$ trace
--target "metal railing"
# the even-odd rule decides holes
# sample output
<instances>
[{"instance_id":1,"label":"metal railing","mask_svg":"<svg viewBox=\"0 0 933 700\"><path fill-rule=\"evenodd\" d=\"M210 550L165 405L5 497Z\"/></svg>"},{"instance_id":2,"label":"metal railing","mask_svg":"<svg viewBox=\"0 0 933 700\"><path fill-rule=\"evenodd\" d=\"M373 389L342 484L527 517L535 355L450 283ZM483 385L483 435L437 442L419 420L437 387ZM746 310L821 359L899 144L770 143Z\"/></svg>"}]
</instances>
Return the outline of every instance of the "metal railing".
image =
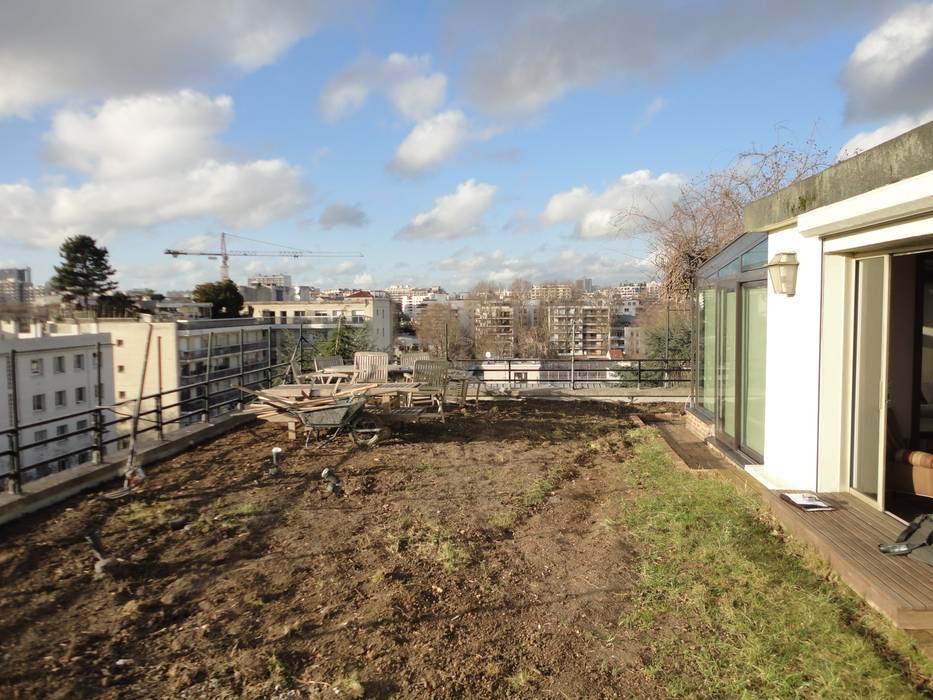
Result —
<instances>
[{"instance_id":1,"label":"metal railing","mask_svg":"<svg viewBox=\"0 0 933 700\"><path fill-rule=\"evenodd\" d=\"M490 387L517 388L527 387L580 389L597 388L635 389L641 392L653 389L682 389L689 393L693 378L691 362L685 359L641 359L619 360L597 359L531 359L483 360L455 360L454 365L461 369L467 370Z\"/></svg>"},{"instance_id":2,"label":"metal railing","mask_svg":"<svg viewBox=\"0 0 933 700\"><path fill-rule=\"evenodd\" d=\"M110 446L128 438L130 433L117 431L116 427L124 425L129 429L134 419L133 413L137 399L126 399L110 405L98 405L85 410L15 425L0 431L0 444L6 443L6 449L0 452L0 460L8 462L7 469L0 474L10 492L19 494L23 483L31 480L48 465L65 460L70 464L73 457L90 454L92 463L99 463L107 453ZM227 412L243 401L238 389L227 388L211 391L211 385L218 377L212 373L210 378L173 389L141 396L136 436L154 432L158 441L164 440L166 428L173 425L207 421L211 417ZM270 387L288 371L288 363L279 363L274 365L264 364L260 367L246 367L231 374L227 371L223 376L237 376L240 385L251 388ZM21 439L24 432L79 419L88 420L88 427L46 437L26 443ZM24 465L23 460L24 453L29 450L37 450L54 443L62 444L75 437L84 438L76 448ZM244 375L253 375L262 370L264 375L245 382ZM183 398L183 392L188 393L188 398Z\"/></svg>"}]
</instances>

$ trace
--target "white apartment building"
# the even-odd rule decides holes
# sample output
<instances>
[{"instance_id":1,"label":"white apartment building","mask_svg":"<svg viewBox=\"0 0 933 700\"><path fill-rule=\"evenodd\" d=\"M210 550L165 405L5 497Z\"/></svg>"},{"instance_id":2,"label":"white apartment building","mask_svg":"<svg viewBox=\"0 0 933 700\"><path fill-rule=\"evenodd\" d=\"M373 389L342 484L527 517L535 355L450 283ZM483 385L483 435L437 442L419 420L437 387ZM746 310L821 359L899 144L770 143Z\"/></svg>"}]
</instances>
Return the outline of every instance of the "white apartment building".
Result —
<instances>
[{"instance_id":1,"label":"white apartment building","mask_svg":"<svg viewBox=\"0 0 933 700\"><path fill-rule=\"evenodd\" d=\"M246 318L185 320L153 320L143 314L139 319L101 319L81 323L81 328L108 333L112 343L114 400L125 414L132 414L141 385L144 397L162 393L164 431L168 432L180 425L186 424L234 410L243 397L235 386L263 381L270 363L274 346L270 323ZM156 398L143 400L140 409L143 413L156 410ZM147 414L141 425L152 426L156 414ZM154 431L146 434L149 439L154 438ZM125 440L119 446L124 447L129 443Z\"/></svg>"},{"instance_id":2,"label":"white apartment building","mask_svg":"<svg viewBox=\"0 0 933 700\"><path fill-rule=\"evenodd\" d=\"M403 313L413 319L424 309L433 302L448 302L451 296L440 287L420 288L406 286L392 285L383 291L389 298L398 303Z\"/></svg>"},{"instance_id":3,"label":"white apartment building","mask_svg":"<svg viewBox=\"0 0 933 700\"><path fill-rule=\"evenodd\" d=\"M0 333L0 391L5 399L0 402L0 431L20 426L16 433L20 451L19 463L23 482L94 460L94 408L112 404L114 400L113 357L109 335L102 333L56 336L42 335L42 324L33 324L22 331ZM12 465L10 456L0 458L0 473L8 473ZM110 423L114 416L105 410L100 414L103 422ZM4 450L10 445L8 432L3 438ZM105 429L104 439L108 439L113 429Z\"/></svg>"},{"instance_id":4,"label":"white apartment building","mask_svg":"<svg viewBox=\"0 0 933 700\"><path fill-rule=\"evenodd\" d=\"M290 275L278 273L279 274L271 274L257 275L249 277L247 282L248 286L288 287L292 287L292 280Z\"/></svg>"},{"instance_id":5,"label":"white apartment building","mask_svg":"<svg viewBox=\"0 0 933 700\"><path fill-rule=\"evenodd\" d=\"M544 283L540 284L533 284L531 292L531 299L536 300L549 302L552 301L569 301L574 297L575 289L573 284L569 283Z\"/></svg>"},{"instance_id":6,"label":"white apartment building","mask_svg":"<svg viewBox=\"0 0 933 700\"><path fill-rule=\"evenodd\" d=\"M323 298L308 302L256 302L250 305L254 319L260 319L279 325L294 325L302 328L321 331L321 336L340 324L358 327L368 326L370 339L374 348L381 351L390 352L394 346L396 322L392 309L392 300L388 297L375 297L367 292L355 292L347 296L333 299Z\"/></svg>"}]
</instances>

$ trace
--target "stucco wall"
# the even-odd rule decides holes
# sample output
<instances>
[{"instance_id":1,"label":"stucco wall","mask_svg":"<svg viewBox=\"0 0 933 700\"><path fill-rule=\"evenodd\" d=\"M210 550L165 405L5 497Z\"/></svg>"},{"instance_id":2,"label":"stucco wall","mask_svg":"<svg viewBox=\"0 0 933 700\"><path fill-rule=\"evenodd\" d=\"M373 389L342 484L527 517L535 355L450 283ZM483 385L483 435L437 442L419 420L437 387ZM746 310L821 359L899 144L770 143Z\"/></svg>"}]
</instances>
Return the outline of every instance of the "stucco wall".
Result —
<instances>
[{"instance_id":1,"label":"stucco wall","mask_svg":"<svg viewBox=\"0 0 933 700\"><path fill-rule=\"evenodd\" d=\"M795 227L772 233L768 238L769 259L777 253L796 252L799 262L796 293L793 297L775 294L769 280L768 294L766 394L765 463L762 472L774 487L810 489L815 488L818 424L822 249L821 241L802 238Z\"/></svg>"}]
</instances>

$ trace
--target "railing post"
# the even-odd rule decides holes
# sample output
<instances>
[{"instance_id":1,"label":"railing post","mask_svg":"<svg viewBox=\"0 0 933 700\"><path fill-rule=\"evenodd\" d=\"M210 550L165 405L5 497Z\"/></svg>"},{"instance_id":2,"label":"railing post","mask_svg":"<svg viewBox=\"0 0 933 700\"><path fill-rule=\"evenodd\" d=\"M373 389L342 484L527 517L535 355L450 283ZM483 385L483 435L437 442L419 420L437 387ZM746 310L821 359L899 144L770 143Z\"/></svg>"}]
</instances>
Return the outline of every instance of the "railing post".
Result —
<instances>
[{"instance_id":1,"label":"railing post","mask_svg":"<svg viewBox=\"0 0 933 700\"><path fill-rule=\"evenodd\" d=\"M512 378L511 359L507 359L507 380L509 389L511 389L513 385L512 382Z\"/></svg>"},{"instance_id":2,"label":"railing post","mask_svg":"<svg viewBox=\"0 0 933 700\"><path fill-rule=\"evenodd\" d=\"M92 459L93 463L100 464L103 460L104 455L103 432L103 418L99 406L93 410L92 419L94 427L93 429L94 437L94 447Z\"/></svg>"},{"instance_id":3,"label":"railing post","mask_svg":"<svg viewBox=\"0 0 933 700\"><path fill-rule=\"evenodd\" d=\"M202 399L203 408L201 422L209 422L210 414L210 382L209 380L204 383L204 393Z\"/></svg>"},{"instance_id":4,"label":"railing post","mask_svg":"<svg viewBox=\"0 0 933 700\"><path fill-rule=\"evenodd\" d=\"M636 387L637 389L641 389L642 379L642 359L635 360L637 364Z\"/></svg>"},{"instance_id":5,"label":"railing post","mask_svg":"<svg viewBox=\"0 0 933 700\"><path fill-rule=\"evenodd\" d=\"M163 401L162 393L158 393L155 398L156 422L156 432L158 440L161 441L164 439L163 424L163 413L162 409Z\"/></svg>"},{"instance_id":6,"label":"railing post","mask_svg":"<svg viewBox=\"0 0 933 700\"><path fill-rule=\"evenodd\" d=\"M15 427L8 435L10 456L10 474L8 480L8 491L12 494L21 494L21 464L18 433L18 428Z\"/></svg>"}]
</instances>

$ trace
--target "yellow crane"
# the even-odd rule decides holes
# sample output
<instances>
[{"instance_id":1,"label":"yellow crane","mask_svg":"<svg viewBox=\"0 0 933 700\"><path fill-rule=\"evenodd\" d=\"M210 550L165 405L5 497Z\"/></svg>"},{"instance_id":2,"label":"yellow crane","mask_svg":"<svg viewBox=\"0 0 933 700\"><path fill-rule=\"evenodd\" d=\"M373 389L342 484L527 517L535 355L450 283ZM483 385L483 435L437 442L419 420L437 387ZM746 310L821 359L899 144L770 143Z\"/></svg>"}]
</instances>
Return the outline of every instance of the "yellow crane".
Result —
<instances>
[{"instance_id":1,"label":"yellow crane","mask_svg":"<svg viewBox=\"0 0 933 700\"><path fill-rule=\"evenodd\" d=\"M229 274L229 256L259 257L289 257L293 258L316 257L326 258L333 257L363 257L362 252L354 252L310 251L221 232L220 237L220 251L189 251L174 249L166 249L163 253L176 257L184 255L206 256L210 259L221 259L220 265L221 279L225 281L230 279ZM227 245L227 237L251 242L277 246L278 250L267 251L261 250L228 250Z\"/></svg>"}]
</instances>

